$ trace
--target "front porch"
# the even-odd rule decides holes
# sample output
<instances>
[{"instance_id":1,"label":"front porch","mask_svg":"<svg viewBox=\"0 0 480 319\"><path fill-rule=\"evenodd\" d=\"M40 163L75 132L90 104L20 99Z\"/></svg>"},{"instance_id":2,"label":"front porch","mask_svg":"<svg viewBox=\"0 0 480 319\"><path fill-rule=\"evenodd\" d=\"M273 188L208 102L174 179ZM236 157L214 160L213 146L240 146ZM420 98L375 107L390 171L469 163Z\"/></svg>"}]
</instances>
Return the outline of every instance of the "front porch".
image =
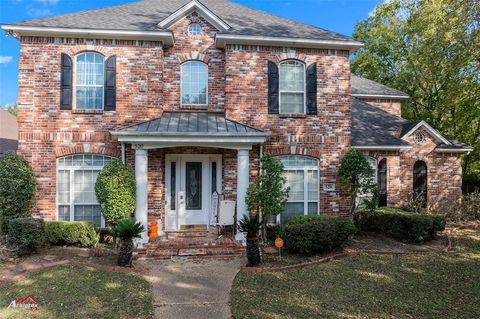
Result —
<instances>
[{"instance_id":1,"label":"front porch","mask_svg":"<svg viewBox=\"0 0 480 319\"><path fill-rule=\"evenodd\" d=\"M192 112L164 112L160 118L145 122L112 132L124 146L129 144L134 151L134 163L136 183L136 202L135 217L148 231L148 221L157 220L161 237L160 242L150 243L146 231L142 235L140 245L145 244L145 254L155 249L157 254L180 255L187 249L193 249L193 253L204 253L195 250L201 248L207 249L206 254L219 250L218 241L207 232L216 223L213 210L212 197L213 193L226 194L227 199L234 201L236 209L232 210L233 220L238 220L247 212L245 198L249 184L251 160L251 151L255 145L264 143L269 133L228 119L222 113ZM166 237L172 233L190 232L193 231L204 231L204 235L195 239L182 237L174 240ZM222 238L222 249L236 248L238 243L231 243ZM235 240L240 241L244 240L243 234L235 231ZM154 165L148 164L154 161Z\"/></svg>"}]
</instances>

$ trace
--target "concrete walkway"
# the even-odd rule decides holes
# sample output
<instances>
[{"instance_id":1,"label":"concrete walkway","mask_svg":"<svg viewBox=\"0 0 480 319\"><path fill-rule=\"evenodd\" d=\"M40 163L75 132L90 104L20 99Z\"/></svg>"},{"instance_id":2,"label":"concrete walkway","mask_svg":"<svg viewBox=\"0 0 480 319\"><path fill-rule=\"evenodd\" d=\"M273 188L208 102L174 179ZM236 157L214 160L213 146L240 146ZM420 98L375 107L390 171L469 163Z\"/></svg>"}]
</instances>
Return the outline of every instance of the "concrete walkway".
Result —
<instances>
[{"instance_id":1,"label":"concrete walkway","mask_svg":"<svg viewBox=\"0 0 480 319\"><path fill-rule=\"evenodd\" d=\"M232 282L240 267L247 262L243 257L227 260L188 260L184 259L164 260L147 260L139 262L147 269L148 279L151 283L153 288L155 314L157 318L165 319L176 318L188 319L192 318L199 319L205 318L212 319L218 318L220 319L231 318L230 303L230 291Z\"/></svg>"}]
</instances>

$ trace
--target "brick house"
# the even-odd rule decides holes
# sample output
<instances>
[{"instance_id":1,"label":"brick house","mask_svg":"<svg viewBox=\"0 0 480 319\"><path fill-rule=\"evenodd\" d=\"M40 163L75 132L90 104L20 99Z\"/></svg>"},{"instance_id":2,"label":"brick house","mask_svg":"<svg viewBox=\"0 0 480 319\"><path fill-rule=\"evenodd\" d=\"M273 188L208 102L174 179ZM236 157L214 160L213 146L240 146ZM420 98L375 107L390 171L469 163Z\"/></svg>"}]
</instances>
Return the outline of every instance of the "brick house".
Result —
<instances>
[{"instance_id":1,"label":"brick house","mask_svg":"<svg viewBox=\"0 0 480 319\"><path fill-rule=\"evenodd\" d=\"M459 199L461 192L461 154L470 150L469 146L447 138L424 122L411 122L401 118L401 102L408 98L405 94L372 81L351 75L348 56L363 45L349 37L245 7L225 0L145 0L127 4L21 22L2 26L5 31L19 39L21 46L19 65L19 153L30 162L38 178L36 215L51 220L92 220L99 226L104 226L93 187L98 171L113 158L121 159L135 170L137 190L136 218L146 224L148 220L158 220L163 231L172 232L205 229L209 226L212 192L221 193L226 200L236 200L236 216L246 214L245 196L249 183L258 173L260 154L272 154L282 160L291 190L289 201L279 221L296 214L347 214L350 207L348 193L338 182L337 169L343 154L351 147L363 150L376 170L382 195L381 205L401 205L413 191L424 191L429 208L443 198Z\"/></svg>"}]
</instances>

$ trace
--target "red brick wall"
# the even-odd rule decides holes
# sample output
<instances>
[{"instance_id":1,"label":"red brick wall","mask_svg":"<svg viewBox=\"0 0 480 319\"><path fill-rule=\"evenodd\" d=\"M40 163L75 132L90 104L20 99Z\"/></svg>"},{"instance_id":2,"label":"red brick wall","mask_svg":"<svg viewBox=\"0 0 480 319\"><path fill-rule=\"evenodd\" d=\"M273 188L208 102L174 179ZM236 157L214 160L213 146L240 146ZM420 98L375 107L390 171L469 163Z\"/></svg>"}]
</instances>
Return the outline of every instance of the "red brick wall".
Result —
<instances>
[{"instance_id":1,"label":"red brick wall","mask_svg":"<svg viewBox=\"0 0 480 319\"><path fill-rule=\"evenodd\" d=\"M416 161L421 160L425 162L427 166L427 197L429 210L435 209L436 206L442 199L459 200L462 194L461 186L462 182L461 156L457 153L438 153L436 149L438 142L428 132L420 130L426 137L426 141L419 143L415 143L415 133L408 137L407 140L412 146L411 150L396 152L370 152L369 155L376 158L378 162L383 158L387 158L387 173L388 179L387 183L388 201L388 205L399 206L406 204L409 196L413 190L413 168Z\"/></svg>"},{"instance_id":2,"label":"red brick wall","mask_svg":"<svg viewBox=\"0 0 480 319\"><path fill-rule=\"evenodd\" d=\"M349 208L348 197L338 182L336 170L342 155L348 148L350 144L351 115L350 74L348 55L348 51L309 49L290 49L274 47L229 45L226 49L226 95L225 110L228 117L261 129L268 129L271 134L265 146L265 152L275 155L297 154L311 156L320 159L320 213L335 214L346 214ZM312 63L317 63L318 81L317 107L319 112L315 115L297 115L293 116L268 114L268 93L267 60L278 62L292 57L303 62L308 66ZM335 191L325 192L321 186L326 183L336 184Z\"/></svg>"},{"instance_id":3,"label":"red brick wall","mask_svg":"<svg viewBox=\"0 0 480 319\"><path fill-rule=\"evenodd\" d=\"M396 99L381 99L363 98L359 98L362 100L387 112L391 113L399 117L401 117L401 110L402 100Z\"/></svg>"}]
</instances>

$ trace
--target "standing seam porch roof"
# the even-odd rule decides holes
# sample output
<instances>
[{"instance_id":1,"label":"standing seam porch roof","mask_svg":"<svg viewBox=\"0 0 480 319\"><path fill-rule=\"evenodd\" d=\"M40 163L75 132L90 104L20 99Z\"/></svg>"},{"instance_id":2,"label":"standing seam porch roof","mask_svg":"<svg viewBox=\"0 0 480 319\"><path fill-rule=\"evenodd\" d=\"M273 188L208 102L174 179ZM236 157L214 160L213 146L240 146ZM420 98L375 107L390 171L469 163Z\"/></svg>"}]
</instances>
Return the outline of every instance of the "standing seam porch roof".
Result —
<instances>
[{"instance_id":1,"label":"standing seam porch roof","mask_svg":"<svg viewBox=\"0 0 480 319\"><path fill-rule=\"evenodd\" d=\"M203 112L193 112L183 111L179 112L171 111L166 111L158 118L133 125L124 128L113 132L116 135L173 135L177 136L184 135L201 135L203 134L211 136L267 136L269 131L260 130L233 120L227 119L223 113Z\"/></svg>"}]
</instances>

